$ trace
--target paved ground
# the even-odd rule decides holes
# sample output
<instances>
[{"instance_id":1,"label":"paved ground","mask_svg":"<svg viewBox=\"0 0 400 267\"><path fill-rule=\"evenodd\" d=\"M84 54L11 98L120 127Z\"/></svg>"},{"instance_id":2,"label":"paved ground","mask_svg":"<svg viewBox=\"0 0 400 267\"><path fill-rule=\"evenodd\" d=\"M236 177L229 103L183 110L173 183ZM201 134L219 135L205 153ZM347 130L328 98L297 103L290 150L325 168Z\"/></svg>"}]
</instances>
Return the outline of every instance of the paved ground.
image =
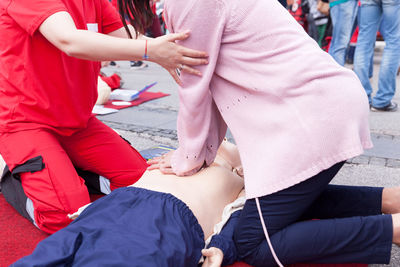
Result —
<instances>
[{"instance_id":1,"label":"paved ground","mask_svg":"<svg viewBox=\"0 0 400 267\"><path fill-rule=\"evenodd\" d=\"M140 88L155 81L159 83L149 91L159 91L171 94L170 96L143 104L137 107L133 107L121 110L117 113L97 117L107 124L117 130L139 150L159 144L177 146L176 127L176 119L178 108L177 86L167 72L157 65L152 64L147 68L139 70L130 70L128 62L119 62L120 68L104 68L105 73L111 73L117 71L121 73L125 83L124 87L131 88ZM376 186L394 186L400 184L400 111L391 113L375 112L370 112L370 124L374 146L374 148L367 151L362 155L348 161L333 182L340 184ZM377 76L384 43L378 43L374 60L374 88L377 88ZM390 266L400 266L400 249L394 247ZM397 93L394 100L400 103L400 97ZM375 267L380 265L370 265Z\"/></svg>"}]
</instances>

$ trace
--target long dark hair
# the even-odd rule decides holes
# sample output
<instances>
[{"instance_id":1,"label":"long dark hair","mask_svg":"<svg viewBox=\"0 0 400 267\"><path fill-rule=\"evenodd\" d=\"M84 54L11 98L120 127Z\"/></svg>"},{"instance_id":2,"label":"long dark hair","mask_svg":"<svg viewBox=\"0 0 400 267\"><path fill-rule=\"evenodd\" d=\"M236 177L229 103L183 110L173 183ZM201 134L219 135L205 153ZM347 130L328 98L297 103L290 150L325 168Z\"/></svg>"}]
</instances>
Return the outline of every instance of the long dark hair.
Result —
<instances>
[{"instance_id":1,"label":"long dark hair","mask_svg":"<svg viewBox=\"0 0 400 267\"><path fill-rule=\"evenodd\" d=\"M139 33L144 34L147 27L151 26L153 19L154 15L151 9L150 4L150 0L118 0L118 7L119 11L124 27L128 34L131 39L132 35L128 28L126 23L126 19L131 23L135 30L136 35Z\"/></svg>"}]
</instances>

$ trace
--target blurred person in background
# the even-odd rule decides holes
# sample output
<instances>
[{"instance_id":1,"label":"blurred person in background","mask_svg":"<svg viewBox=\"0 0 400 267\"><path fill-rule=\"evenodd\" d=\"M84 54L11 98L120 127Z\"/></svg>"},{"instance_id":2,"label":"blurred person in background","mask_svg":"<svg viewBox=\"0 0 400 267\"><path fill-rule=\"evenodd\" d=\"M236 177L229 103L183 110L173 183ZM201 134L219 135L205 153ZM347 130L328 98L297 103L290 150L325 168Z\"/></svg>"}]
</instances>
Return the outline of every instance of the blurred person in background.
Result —
<instances>
[{"instance_id":1,"label":"blurred person in background","mask_svg":"<svg viewBox=\"0 0 400 267\"><path fill-rule=\"evenodd\" d=\"M400 0L361 0L359 16L359 33L354 58L354 70L361 82L367 94L372 111L381 111L392 112L398 110L398 104L392 100L395 94L396 88L396 76L400 62ZM378 89L374 97L372 97L373 89L370 80L371 67L372 63L371 59L373 56L377 33L379 28L385 42L385 46L380 66L378 84Z\"/></svg>"},{"instance_id":2,"label":"blurred person in background","mask_svg":"<svg viewBox=\"0 0 400 267\"><path fill-rule=\"evenodd\" d=\"M329 50L329 54L341 65L344 66L346 59L346 51L348 47L353 33L355 28L354 24L356 20L358 9L358 0L330 0L330 18L331 16L333 30L332 31L332 38Z\"/></svg>"}]
</instances>

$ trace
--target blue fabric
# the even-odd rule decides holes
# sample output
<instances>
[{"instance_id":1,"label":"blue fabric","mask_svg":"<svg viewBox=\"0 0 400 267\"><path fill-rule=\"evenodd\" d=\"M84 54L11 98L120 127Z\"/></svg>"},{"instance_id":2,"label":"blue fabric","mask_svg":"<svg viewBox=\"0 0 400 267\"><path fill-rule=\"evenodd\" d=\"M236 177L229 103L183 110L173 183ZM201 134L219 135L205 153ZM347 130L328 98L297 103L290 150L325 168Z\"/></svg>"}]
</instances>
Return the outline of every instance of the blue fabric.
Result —
<instances>
[{"instance_id":1,"label":"blue fabric","mask_svg":"<svg viewBox=\"0 0 400 267\"><path fill-rule=\"evenodd\" d=\"M61 230L39 243L32 254L16 262L12 266L116 266L141 266L157 267L168 266L197 266L201 255L201 250L205 245L203 232L194 215L184 203L170 194L161 193L139 188L129 187L114 190L111 194L96 201L90 206L74 221L67 227Z\"/></svg>"},{"instance_id":2,"label":"blue fabric","mask_svg":"<svg viewBox=\"0 0 400 267\"><path fill-rule=\"evenodd\" d=\"M233 240L234 231L237 225L240 216L241 210L237 210L239 211L234 212L231 216L218 235L214 235L209 243L208 248L212 247L216 247L221 249L224 255L224 260L223 258L222 266L229 265L233 264L237 259L237 251L236 246Z\"/></svg>"},{"instance_id":3,"label":"blue fabric","mask_svg":"<svg viewBox=\"0 0 400 267\"><path fill-rule=\"evenodd\" d=\"M300 263L389 263L392 244L392 215L381 215L382 192L383 188L328 185L343 163L340 163L303 182L281 191L259 198L262 212L271 241L273 247L280 261L285 265ZM234 235L240 259L254 266L277 266L265 238L254 198L246 201Z\"/></svg>"},{"instance_id":4,"label":"blue fabric","mask_svg":"<svg viewBox=\"0 0 400 267\"><path fill-rule=\"evenodd\" d=\"M354 23L356 18L358 7L356 0L350 0L336 5L335 5L330 8L330 14L332 22L333 29L332 34L332 39L329 50L329 54L341 65L344 66L345 60L346 50L349 44L352 34L354 30Z\"/></svg>"},{"instance_id":5,"label":"blue fabric","mask_svg":"<svg viewBox=\"0 0 400 267\"><path fill-rule=\"evenodd\" d=\"M396 76L400 61L399 53L400 49L400 1L396 0L361 0L361 5L359 13L359 32L354 59L354 70L361 82L367 94L370 101L374 107L382 108L389 105L395 93L396 85ZM385 41L385 46L380 67L378 85L378 90L374 98L372 98L373 89L370 82L369 77L370 59L373 55L376 36L380 23L382 24L380 28L381 33Z\"/></svg>"}]
</instances>

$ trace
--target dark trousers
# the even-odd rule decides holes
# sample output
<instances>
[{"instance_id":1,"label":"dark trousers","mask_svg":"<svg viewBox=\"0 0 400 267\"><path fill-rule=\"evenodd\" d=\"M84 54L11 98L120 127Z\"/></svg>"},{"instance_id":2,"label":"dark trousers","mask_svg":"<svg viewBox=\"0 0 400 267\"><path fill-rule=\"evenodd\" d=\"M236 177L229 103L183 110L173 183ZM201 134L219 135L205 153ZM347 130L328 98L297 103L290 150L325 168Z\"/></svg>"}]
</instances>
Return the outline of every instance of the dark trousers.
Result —
<instances>
[{"instance_id":1,"label":"dark trousers","mask_svg":"<svg viewBox=\"0 0 400 267\"><path fill-rule=\"evenodd\" d=\"M330 168L303 182L281 191L259 198L262 213L274 250L283 265L298 263L389 263L392 244L393 227L391 215L381 215L382 192L383 188L373 187L329 185L329 183L342 166L343 162L335 165ZM255 199L247 200L235 232L235 239L240 259L254 266L277 266L272 255L263 232L255 201Z\"/></svg>"}]
</instances>

